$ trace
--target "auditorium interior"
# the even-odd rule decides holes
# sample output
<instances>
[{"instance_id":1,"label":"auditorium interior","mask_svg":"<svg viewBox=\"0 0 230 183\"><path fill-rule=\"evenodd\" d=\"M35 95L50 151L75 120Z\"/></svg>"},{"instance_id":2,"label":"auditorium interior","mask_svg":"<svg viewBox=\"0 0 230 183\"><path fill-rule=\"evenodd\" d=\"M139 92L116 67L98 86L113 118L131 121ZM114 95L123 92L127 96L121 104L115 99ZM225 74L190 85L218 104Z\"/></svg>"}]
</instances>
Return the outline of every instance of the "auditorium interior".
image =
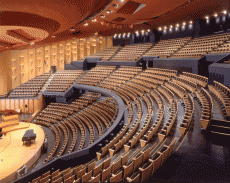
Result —
<instances>
[{"instance_id":1,"label":"auditorium interior","mask_svg":"<svg viewBox=\"0 0 230 183\"><path fill-rule=\"evenodd\" d=\"M29 183L72 183L97 182L230 182L230 147L229 143L230 137L230 1L224 0L68 0L19 0L1 1L0 12L0 155L0 182Z\"/></svg>"}]
</instances>

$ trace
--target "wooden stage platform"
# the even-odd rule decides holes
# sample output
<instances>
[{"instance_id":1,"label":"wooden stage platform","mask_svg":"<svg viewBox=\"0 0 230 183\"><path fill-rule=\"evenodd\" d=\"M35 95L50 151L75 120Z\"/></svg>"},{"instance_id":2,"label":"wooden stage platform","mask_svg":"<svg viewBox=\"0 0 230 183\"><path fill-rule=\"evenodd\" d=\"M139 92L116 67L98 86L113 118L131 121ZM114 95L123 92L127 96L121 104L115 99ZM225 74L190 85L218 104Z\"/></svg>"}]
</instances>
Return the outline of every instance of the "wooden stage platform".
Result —
<instances>
[{"instance_id":1,"label":"wooden stage platform","mask_svg":"<svg viewBox=\"0 0 230 183\"><path fill-rule=\"evenodd\" d=\"M37 125L21 122L18 124L21 125L22 129L18 129L14 131L11 131L4 135L0 139L0 181L1 183L10 182L16 178L17 176L17 171L21 169L24 165L26 165L28 170L37 160L38 160L41 154L41 149L45 138L45 134L42 128ZM26 130L27 130L32 128L37 135L35 142L30 145L23 145L22 138ZM27 128L24 127L27 126Z\"/></svg>"}]
</instances>

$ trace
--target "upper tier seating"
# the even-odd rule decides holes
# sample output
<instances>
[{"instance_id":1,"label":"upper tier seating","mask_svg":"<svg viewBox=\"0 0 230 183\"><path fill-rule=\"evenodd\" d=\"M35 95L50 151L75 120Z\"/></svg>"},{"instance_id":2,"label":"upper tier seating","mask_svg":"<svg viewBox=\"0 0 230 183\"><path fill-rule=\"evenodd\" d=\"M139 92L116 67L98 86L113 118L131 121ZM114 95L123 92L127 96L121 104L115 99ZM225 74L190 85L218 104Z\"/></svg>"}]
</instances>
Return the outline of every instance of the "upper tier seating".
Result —
<instances>
[{"instance_id":1,"label":"upper tier seating","mask_svg":"<svg viewBox=\"0 0 230 183\"><path fill-rule=\"evenodd\" d=\"M183 38L179 38L175 39L163 40L160 41L152 48L146 53L142 56L159 56L159 58L166 58L173 54L174 53L180 48L184 45L188 43L191 39L191 37L187 37Z\"/></svg>"},{"instance_id":2,"label":"upper tier seating","mask_svg":"<svg viewBox=\"0 0 230 183\"><path fill-rule=\"evenodd\" d=\"M87 56L88 57L102 57L101 60L104 61L108 61L111 57L112 56L122 47L120 46L113 46L108 48L104 50L103 50L91 55Z\"/></svg>"},{"instance_id":3,"label":"upper tier seating","mask_svg":"<svg viewBox=\"0 0 230 183\"><path fill-rule=\"evenodd\" d=\"M111 74L116 68L116 66L96 66L96 67L92 69L85 74L79 79L75 82L78 84L82 84L96 86L103 80Z\"/></svg>"},{"instance_id":4,"label":"upper tier seating","mask_svg":"<svg viewBox=\"0 0 230 183\"><path fill-rule=\"evenodd\" d=\"M127 45L120 50L117 54L110 59L112 61L135 61L139 59L142 55L152 47L152 43L144 43L146 44L141 44Z\"/></svg>"},{"instance_id":5,"label":"upper tier seating","mask_svg":"<svg viewBox=\"0 0 230 183\"><path fill-rule=\"evenodd\" d=\"M210 52L217 47L222 44L226 41L229 40L230 34L228 33L223 33L225 34L220 34L202 37L199 37L194 39L170 57L173 58L200 58L206 54Z\"/></svg>"},{"instance_id":6,"label":"upper tier seating","mask_svg":"<svg viewBox=\"0 0 230 183\"><path fill-rule=\"evenodd\" d=\"M230 51L230 41L226 41L225 43L214 49L211 53L229 53Z\"/></svg>"},{"instance_id":7,"label":"upper tier seating","mask_svg":"<svg viewBox=\"0 0 230 183\"><path fill-rule=\"evenodd\" d=\"M17 87L10 93L8 97L12 98L13 97L33 97L37 96L44 85L50 76L50 73L44 73L44 74L37 76L34 78L24 83Z\"/></svg>"},{"instance_id":8,"label":"upper tier seating","mask_svg":"<svg viewBox=\"0 0 230 183\"><path fill-rule=\"evenodd\" d=\"M138 74L138 72L142 71L142 68L138 67L126 66L121 66L119 69L114 72L107 78L102 82L99 85L99 87L105 88L110 90L115 88L119 86L127 81L131 78Z\"/></svg>"},{"instance_id":9,"label":"upper tier seating","mask_svg":"<svg viewBox=\"0 0 230 183\"><path fill-rule=\"evenodd\" d=\"M78 77L80 77L83 72L82 70L64 70L62 71L57 71L54 76L46 90L48 92L63 92L67 91L67 90L74 82Z\"/></svg>"}]
</instances>

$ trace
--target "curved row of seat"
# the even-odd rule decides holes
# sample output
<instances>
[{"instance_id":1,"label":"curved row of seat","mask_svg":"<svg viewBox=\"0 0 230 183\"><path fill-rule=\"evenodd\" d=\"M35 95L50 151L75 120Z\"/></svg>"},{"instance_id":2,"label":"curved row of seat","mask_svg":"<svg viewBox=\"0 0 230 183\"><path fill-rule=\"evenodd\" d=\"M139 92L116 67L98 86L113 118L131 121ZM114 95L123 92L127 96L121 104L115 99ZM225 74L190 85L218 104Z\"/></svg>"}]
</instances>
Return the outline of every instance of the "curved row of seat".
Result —
<instances>
[{"instance_id":1,"label":"curved row of seat","mask_svg":"<svg viewBox=\"0 0 230 183\"><path fill-rule=\"evenodd\" d=\"M127 118L126 122L116 136L97 152L97 158L83 165L71 168L73 171L69 177L60 176L59 182L64 181L70 177L72 182L85 182L126 181L130 182L135 181L145 181L160 167L173 152L179 138L183 138L186 134L193 119L195 104L194 106L193 95L196 94L201 101L203 114L208 110L212 111L209 105L213 105L211 96L205 88L207 85L207 78L194 74L184 73L178 77L176 71L166 70L154 68L149 68L130 77L122 84L113 88L112 92L116 93L125 101L127 109ZM90 119L101 116L111 121L111 115L117 108L110 103L106 104L110 100L100 101L88 107L93 109L89 111L94 115ZM156 88L149 88L147 85L139 83L136 87L134 85L139 81L140 76L144 77L144 74L148 74L152 78L162 76L161 83L156 83ZM181 104L184 109L182 117L180 116L181 123L175 124L178 116L178 109ZM103 111L103 105L108 114L101 113L97 116L93 111L97 109ZM106 80L112 78L110 81L114 82L113 73L108 78L97 85L101 88L106 86L101 84ZM103 126L107 126L101 119L95 123L95 133L100 127L96 123L100 121ZM171 130L175 127L179 132L179 136ZM85 118L90 114L81 113ZM121 76L118 80L124 80ZM210 114L210 119L213 117ZM107 108L110 106L109 111Z\"/></svg>"},{"instance_id":2,"label":"curved row of seat","mask_svg":"<svg viewBox=\"0 0 230 183\"><path fill-rule=\"evenodd\" d=\"M89 92L83 95L74 101L75 105L70 104L52 103L49 105L36 116L34 120L34 123L45 126L54 132L55 144L47 157L43 162L46 163L55 157L59 157L64 154L68 154L75 150L79 150L90 145L97 139L102 136L105 131L109 129L116 117L118 110L117 105L112 98L106 97L98 101L102 94ZM72 109L77 105L81 105L80 107L76 107L77 110ZM79 142L77 141L79 138Z\"/></svg>"},{"instance_id":3,"label":"curved row of seat","mask_svg":"<svg viewBox=\"0 0 230 183\"><path fill-rule=\"evenodd\" d=\"M40 91L50 76L52 74L49 72L41 75L37 76L34 78L24 83L17 87L10 93L8 97L10 98L15 97L33 97L37 96L40 92Z\"/></svg>"},{"instance_id":4,"label":"curved row of seat","mask_svg":"<svg viewBox=\"0 0 230 183\"><path fill-rule=\"evenodd\" d=\"M67 90L75 81L78 78L82 75L83 71L81 70L65 70L61 71L57 71L52 79L50 83L46 89L47 92L63 92L67 91Z\"/></svg>"}]
</instances>

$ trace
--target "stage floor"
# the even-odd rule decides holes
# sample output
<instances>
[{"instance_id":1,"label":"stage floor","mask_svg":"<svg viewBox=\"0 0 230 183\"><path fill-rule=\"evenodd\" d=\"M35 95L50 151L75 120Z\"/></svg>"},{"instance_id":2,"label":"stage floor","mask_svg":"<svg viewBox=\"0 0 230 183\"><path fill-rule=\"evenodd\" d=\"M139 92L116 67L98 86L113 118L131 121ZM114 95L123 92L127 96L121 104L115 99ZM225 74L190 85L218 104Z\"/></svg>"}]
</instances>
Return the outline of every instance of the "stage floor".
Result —
<instances>
[{"instance_id":1,"label":"stage floor","mask_svg":"<svg viewBox=\"0 0 230 183\"><path fill-rule=\"evenodd\" d=\"M0 182L7 182L13 179L15 179L17 171L18 170L25 165L27 165L27 169L29 169L37 160L40 157L41 151L42 146L45 138L45 134L42 128L37 125L33 124L29 124L27 128L14 131L8 133L0 139ZM25 132L30 129L33 129L35 134L37 135L35 142L33 141L31 145L23 145L22 138ZM21 122L20 123L21 126L25 126L25 123Z\"/></svg>"}]
</instances>

